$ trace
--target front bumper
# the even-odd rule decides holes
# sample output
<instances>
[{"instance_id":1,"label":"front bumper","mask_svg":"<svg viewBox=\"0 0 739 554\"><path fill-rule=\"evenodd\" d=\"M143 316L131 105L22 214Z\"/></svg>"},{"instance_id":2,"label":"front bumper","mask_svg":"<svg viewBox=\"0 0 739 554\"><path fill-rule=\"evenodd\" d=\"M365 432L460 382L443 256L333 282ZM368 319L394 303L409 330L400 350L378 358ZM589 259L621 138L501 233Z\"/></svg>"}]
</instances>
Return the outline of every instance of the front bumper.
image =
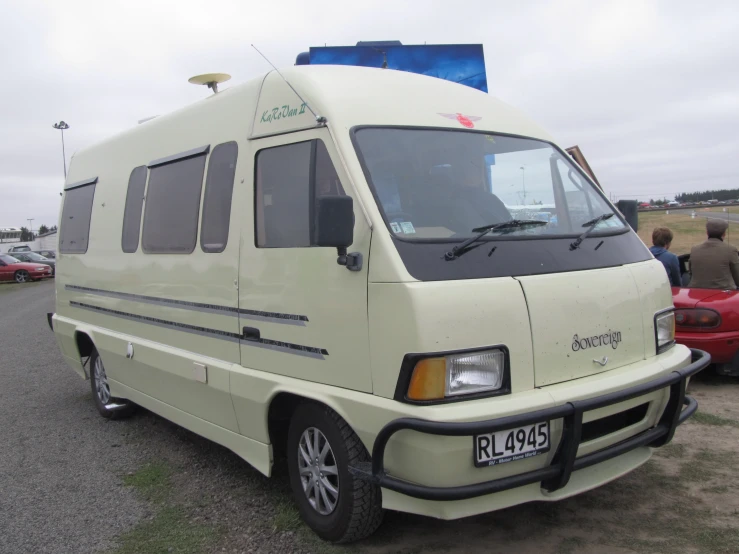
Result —
<instances>
[{"instance_id":1,"label":"front bumper","mask_svg":"<svg viewBox=\"0 0 739 554\"><path fill-rule=\"evenodd\" d=\"M697 411L697 402L685 394L688 379L711 363L711 356L702 350L691 349L691 363L685 367L653 380L629 388L588 399L572 401L565 404L532 412L490 420L470 422L437 422L414 418L400 418L387 423L376 436L372 451L372 462L354 465L350 470L357 478L369 481L386 489L424 500L449 501L469 499L539 482L546 491L553 492L566 486L573 472L603 462L644 446L659 447L669 443L677 427ZM564 427L561 440L550 465L539 469L486 482L450 487L434 487L421 485L398 479L387 474L384 467L384 457L387 443L394 434L405 429L433 435L450 436L469 436L500 431L555 419L563 419ZM581 435L584 413L642 396L667 387L670 389L669 399L660 419L654 427L618 443L577 458Z\"/></svg>"},{"instance_id":2,"label":"front bumper","mask_svg":"<svg viewBox=\"0 0 739 554\"><path fill-rule=\"evenodd\" d=\"M739 331L719 332L712 333L706 332L695 333L676 331L676 335L675 339L677 343L682 344L692 349L694 348L704 350L710 354L712 363L721 364L733 362L732 361L739 350Z\"/></svg>"}]
</instances>

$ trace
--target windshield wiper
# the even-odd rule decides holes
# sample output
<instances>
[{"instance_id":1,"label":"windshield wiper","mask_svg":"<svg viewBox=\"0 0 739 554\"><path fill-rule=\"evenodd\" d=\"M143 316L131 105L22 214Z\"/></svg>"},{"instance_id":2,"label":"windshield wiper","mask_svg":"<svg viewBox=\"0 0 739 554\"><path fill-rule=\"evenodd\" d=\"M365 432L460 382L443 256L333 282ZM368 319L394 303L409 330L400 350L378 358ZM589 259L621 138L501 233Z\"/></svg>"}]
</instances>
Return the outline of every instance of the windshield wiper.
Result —
<instances>
[{"instance_id":1,"label":"windshield wiper","mask_svg":"<svg viewBox=\"0 0 739 554\"><path fill-rule=\"evenodd\" d=\"M599 223L613 216L615 214L612 212L608 213L605 213L583 224L582 227L588 227L588 229L574 241L570 245L570 250L574 250L578 248L584 239L588 237L590 233L594 230Z\"/></svg>"},{"instance_id":2,"label":"windshield wiper","mask_svg":"<svg viewBox=\"0 0 739 554\"><path fill-rule=\"evenodd\" d=\"M530 226L537 226L546 225L547 222L540 220L518 220L514 219L501 223L488 225L472 229L472 231L478 234L466 240L451 250L445 253L444 259L448 261L454 260L469 250L470 245L478 241L484 236L493 232L511 232L518 229Z\"/></svg>"}]
</instances>

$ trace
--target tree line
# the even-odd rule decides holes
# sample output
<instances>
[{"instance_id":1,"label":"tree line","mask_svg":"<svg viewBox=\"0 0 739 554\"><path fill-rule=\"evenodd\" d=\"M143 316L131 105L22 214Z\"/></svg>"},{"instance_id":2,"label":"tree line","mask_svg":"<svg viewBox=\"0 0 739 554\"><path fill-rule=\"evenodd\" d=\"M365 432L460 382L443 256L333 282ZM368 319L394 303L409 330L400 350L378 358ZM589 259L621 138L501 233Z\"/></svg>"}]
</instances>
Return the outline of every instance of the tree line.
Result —
<instances>
[{"instance_id":1,"label":"tree line","mask_svg":"<svg viewBox=\"0 0 739 554\"><path fill-rule=\"evenodd\" d=\"M21 227L21 235L20 240L24 242L30 241L34 240L36 236L44 234L53 231L58 230L56 225L49 227L43 224L38 228L38 231L33 233L26 227Z\"/></svg>"},{"instance_id":2,"label":"tree line","mask_svg":"<svg viewBox=\"0 0 739 554\"><path fill-rule=\"evenodd\" d=\"M724 201L733 200L739 198L739 189L725 189L721 190L711 190L699 192L685 193L676 194L675 201L688 203L713 200Z\"/></svg>"}]
</instances>

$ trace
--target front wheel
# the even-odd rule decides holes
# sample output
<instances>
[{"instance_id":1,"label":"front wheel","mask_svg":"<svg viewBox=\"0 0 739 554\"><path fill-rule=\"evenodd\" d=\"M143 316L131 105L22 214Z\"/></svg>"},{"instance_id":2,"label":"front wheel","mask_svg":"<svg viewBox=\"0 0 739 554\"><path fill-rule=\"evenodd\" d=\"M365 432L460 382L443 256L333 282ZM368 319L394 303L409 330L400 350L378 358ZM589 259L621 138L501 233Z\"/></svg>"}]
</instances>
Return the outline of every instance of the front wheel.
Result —
<instances>
[{"instance_id":1,"label":"front wheel","mask_svg":"<svg viewBox=\"0 0 739 554\"><path fill-rule=\"evenodd\" d=\"M116 419L128 417L134 413L136 408L136 405L124 399L114 398L111 395L107 376L103 362L97 350L93 349L90 359L90 379L93 397L98 412L104 417L110 419Z\"/></svg>"},{"instance_id":2,"label":"front wheel","mask_svg":"<svg viewBox=\"0 0 739 554\"><path fill-rule=\"evenodd\" d=\"M348 424L330 408L312 403L299 405L292 417L288 434L287 454L290 483L303 520L324 540L340 543L356 541L371 535L381 524L383 515L380 488L368 482L357 479L349 473L349 467L360 462L367 462L371 459L364 446Z\"/></svg>"},{"instance_id":3,"label":"front wheel","mask_svg":"<svg viewBox=\"0 0 739 554\"><path fill-rule=\"evenodd\" d=\"M14 277L15 282L20 283L25 283L29 281L30 281L30 276L27 270L19 270L15 272Z\"/></svg>"}]
</instances>

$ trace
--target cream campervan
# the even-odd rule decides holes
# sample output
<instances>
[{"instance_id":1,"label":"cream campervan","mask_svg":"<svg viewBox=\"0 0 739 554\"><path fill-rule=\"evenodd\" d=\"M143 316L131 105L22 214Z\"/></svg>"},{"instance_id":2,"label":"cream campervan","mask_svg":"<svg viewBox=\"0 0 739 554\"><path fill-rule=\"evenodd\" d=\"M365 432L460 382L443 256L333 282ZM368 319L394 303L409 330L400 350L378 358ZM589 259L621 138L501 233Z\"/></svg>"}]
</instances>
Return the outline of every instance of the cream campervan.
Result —
<instances>
[{"instance_id":1,"label":"cream campervan","mask_svg":"<svg viewBox=\"0 0 739 554\"><path fill-rule=\"evenodd\" d=\"M535 500L554 501L597 487L643 464L697 408L685 392L686 380L709 362L707 354L674 344L672 298L665 272L611 204L545 131L514 109L475 89L398 70L302 65L218 93L188 108L157 118L74 155L65 189L60 224L56 312L50 319L64 358L81 376L90 379L97 409L106 417L124 416L137 404L230 449L268 476L276 453L285 453L296 501L306 522L325 540L352 541L374 532L386 508L451 520Z\"/></svg>"}]
</instances>

